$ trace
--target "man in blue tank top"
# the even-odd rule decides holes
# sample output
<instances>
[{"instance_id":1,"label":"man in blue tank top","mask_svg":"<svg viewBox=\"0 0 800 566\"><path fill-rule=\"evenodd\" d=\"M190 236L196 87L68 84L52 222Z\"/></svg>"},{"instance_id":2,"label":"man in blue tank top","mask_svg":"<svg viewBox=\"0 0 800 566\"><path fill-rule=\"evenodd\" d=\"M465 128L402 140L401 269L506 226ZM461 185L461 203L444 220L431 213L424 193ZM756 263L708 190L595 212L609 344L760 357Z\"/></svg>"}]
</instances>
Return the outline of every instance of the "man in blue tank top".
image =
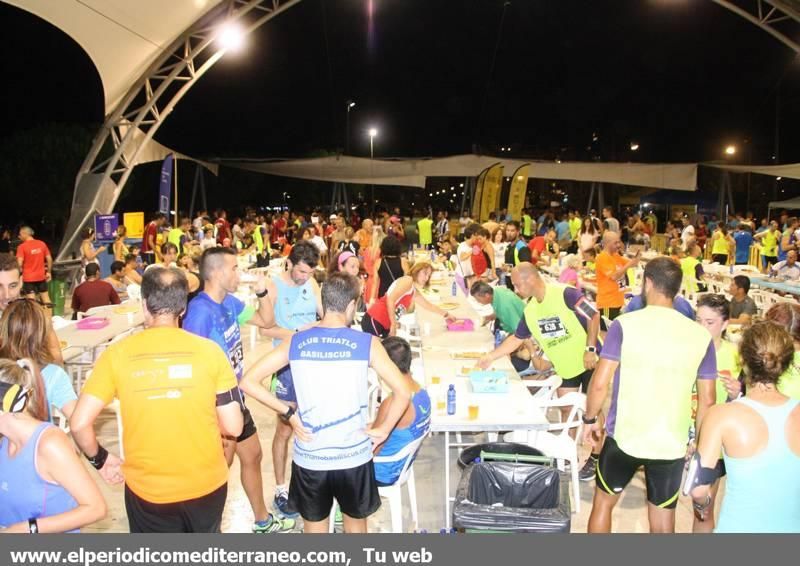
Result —
<instances>
[{"instance_id":1,"label":"man in blue tank top","mask_svg":"<svg viewBox=\"0 0 800 566\"><path fill-rule=\"evenodd\" d=\"M382 343L389 357L401 372L406 384L412 393L411 402L385 442L375 448L375 456L388 457L398 454L410 444L426 435L430 429L431 417L431 400L426 390L413 379L410 368L412 356L409 343L402 338L396 337L385 338ZM408 457L389 462L375 462L375 476L379 486L387 486L395 484L399 479ZM373 426L380 426L394 401L391 395L383 400L376 416ZM413 462L416 454L409 455Z\"/></svg>"},{"instance_id":2,"label":"man in blue tank top","mask_svg":"<svg viewBox=\"0 0 800 566\"><path fill-rule=\"evenodd\" d=\"M318 315L322 318L322 308L320 300L320 291L313 274L319 262L319 249L309 242L302 240L296 243L287 259L287 270L278 277L271 279L266 286L274 309L276 327L262 331L263 335L273 338L273 343L276 348L285 340L292 337L298 330L306 328L315 323ZM276 483L276 489L273 505L276 511L285 517L293 518L298 516L298 512L289 505L286 477L286 466L288 454L288 447L292 434L292 428L278 418L272 445L273 465ZM290 366L286 364L277 370L276 394L279 399L295 407L297 401Z\"/></svg>"},{"instance_id":3,"label":"man in blue tank top","mask_svg":"<svg viewBox=\"0 0 800 566\"><path fill-rule=\"evenodd\" d=\"M318 326L298 332L252 366L245 374L241 383L244 392L276 411L296 433L289 498L304 520L304 533L328 533L328 520L334 497L342 510L345 533L366 533L366 518L378 509L380 502L372 459L373 448L383 443L407 409L411 393L400 371L391 361L377 338L350 328L360 292L358 279L344 273L335 273L323 284L321 296L325 314ZM394 400L380 426L367 429L368 372L370 366L391 389ZM291 367L296 398L296 407L278 398L261 385L261 379L289 363Z\"/></svg>"},{"instance_id":4,"label":"man in blue tank top","mask_svg":"<svg viewBox=\"0 0 800 566\"><path fill-rule=\"evenodd\" d=\"M267 294L265 277L259 280L255 289L259 302L258 311L246 306L243 302L233 295L240 283L236 253L230 248L215 247L205 250L200 261L200 272L204 282L204 290L189 303L183 323L183 329L217 343L227 355L238 381L244 373L244 356L240 325L248 322L262 328L271 328L275 326L273 306ZM228 466L232 464L234 452L239 456L241 471L241 480L254 514L253 533L267 533L292 530L295 521L276 519L268 512L264 498L261 470L262 450L257 434L257 430L250 411L243 405L243 430L239 438L226 438L224 444Z\"/></svg>"}]
</instances>

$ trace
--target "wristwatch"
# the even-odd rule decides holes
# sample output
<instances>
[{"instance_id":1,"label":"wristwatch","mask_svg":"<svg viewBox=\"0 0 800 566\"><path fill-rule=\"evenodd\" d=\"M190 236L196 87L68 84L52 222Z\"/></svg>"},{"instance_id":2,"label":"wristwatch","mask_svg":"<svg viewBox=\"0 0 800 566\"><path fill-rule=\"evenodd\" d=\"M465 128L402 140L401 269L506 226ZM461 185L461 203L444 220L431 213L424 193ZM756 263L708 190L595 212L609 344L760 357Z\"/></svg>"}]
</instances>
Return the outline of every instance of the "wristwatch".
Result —
<instances>
[{"instance_id":1,"label":"wristwatch","mask_svg":"<svg viewBox=\"0 0 800 566\"><path fill-rule=\"evenodd\" d=\"M582 420L584 424L589 425L595 424L598 420L598 416L596 415L595 417L591 418L587 418L585 414L583 415L582 416Z\"/></svg>"},{"instance_id":2,"label":"wristwatch","mask_svg":"<svg viewBox=\"0 0 800 566\"><path fill-rule=\"evenodd\" d=\"M255 294L257 298L261 299L268 295L268 289L265 288L262 292L258 292Z\"/></svg>"},{"instance_id":3,"label":"wristwatch","mask_svg":"<svg viewBox=\"0 0 800 566\"><path fill-rule=\"evenodd\" d=\"M284 422L288 422L295 413L296 411L295 407L289 406L289 409L284 414L280 415L280 417Z\"/></svg>"},{"instance_id":4,"label":"wristwatch","mask_svg":"<svg viewBox=\"0 0 800 566\"><path fill-rule=\"evenodd\" d=\"M29 533L34 534L38 534L39 532L39 528L38 523L36 518L30 518L28 521Z\"/></svg>"},{"instance_id":5,"label":"wristwatch","mask_svg":"<svg viewBox=\"0 0 800 566\"><path fill-rule=\"evenodd\" d=\"M597 352L597 348L594 346L587 346L585 349L586 352L595 353Z\"/></svg>"}]
</instances>

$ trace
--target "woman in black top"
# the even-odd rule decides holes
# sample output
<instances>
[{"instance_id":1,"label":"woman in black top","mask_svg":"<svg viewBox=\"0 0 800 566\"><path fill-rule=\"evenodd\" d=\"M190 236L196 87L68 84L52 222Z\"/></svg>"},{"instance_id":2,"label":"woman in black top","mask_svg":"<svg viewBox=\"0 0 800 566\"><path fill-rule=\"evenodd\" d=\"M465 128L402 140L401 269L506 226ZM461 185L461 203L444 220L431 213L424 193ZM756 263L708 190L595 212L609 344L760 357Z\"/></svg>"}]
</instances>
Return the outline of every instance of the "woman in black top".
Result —
<instances>
[{"instance_id":1,"label":"woman in black top","mask_svg":"<svg viewBox=\"0 0 800 566\"><path fill-rule=\"evenodd\" d=\"M381 253L379 258L375 264L375 275L379 284L374 288L377 290L377 295L371 298L372 302L385 295L387 291L393 282L408 273L408 264L406 259L401 256L403 247L401 242L395 236L388 236L382 242L380 248Z\"/></svg>"}]
</instances>

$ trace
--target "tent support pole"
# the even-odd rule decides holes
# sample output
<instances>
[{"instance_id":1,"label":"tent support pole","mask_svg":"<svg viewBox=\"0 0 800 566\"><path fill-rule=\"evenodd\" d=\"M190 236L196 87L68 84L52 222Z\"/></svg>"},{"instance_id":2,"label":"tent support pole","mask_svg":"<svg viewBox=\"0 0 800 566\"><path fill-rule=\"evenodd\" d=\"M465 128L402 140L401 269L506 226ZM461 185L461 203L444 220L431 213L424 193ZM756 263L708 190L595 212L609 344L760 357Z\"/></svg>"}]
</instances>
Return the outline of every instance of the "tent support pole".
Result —
<instances>
[{"instance_id":1,"label":"tent support pole","mask_svg":"<svg viewBox=\"0 0 800 566\"><path fill-rule=\"evenodd\" d=\"M595 184L593 181L591 184L590 193L587 205L586 212L586 216L589 216L590 214L593 201L595 192Z\"/></svg>"},{"instance_id":2,"label":"tent support pole","mask_svg":"<svg viewBox=\"0 0 800 566\"><path fill-rule=\"evenodd\" d=\"M189 209L189 217L192 218L194 217L194 209L199 182L201 176L200 165L196 164L195 174L194 177Z\"/></svg>"}]
</instances>

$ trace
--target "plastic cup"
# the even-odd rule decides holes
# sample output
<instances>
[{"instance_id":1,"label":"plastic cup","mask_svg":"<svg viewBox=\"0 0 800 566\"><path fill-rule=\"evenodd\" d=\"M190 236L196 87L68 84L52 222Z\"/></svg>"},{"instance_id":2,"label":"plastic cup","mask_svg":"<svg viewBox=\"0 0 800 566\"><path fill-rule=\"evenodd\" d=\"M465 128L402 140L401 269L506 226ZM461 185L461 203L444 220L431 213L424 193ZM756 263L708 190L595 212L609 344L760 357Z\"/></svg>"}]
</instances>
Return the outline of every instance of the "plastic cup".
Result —
<instances>
[{"instance_id":1,"label":"plastic cup","mask_svg":"<svg viewBox=\"0 0 800 566\"><path fill-rule=\"evenodd\" d=\"M441 378L438 376L432 376L431 379L431 384L438 384L441 382Z\"/></svg>"},{"instance_id":2,"label":"plastic cup","mask_svg":"<svg viewBox=\"0 0 800 566\"><path fill-rule=\"evenodd\" d=\"M468 416L469 420L477 420L479 416L479 405L474 403L469 405L468 406Z\"/></svg>"},{"instance_id":3,"label":"plastic cup","mask_svg":"<svg viewBox=\"0 0 800 566\"><path fill-rule=\"evenodd\" d=\"M444 414L446 411L446 401L444 398L441 398L437 399L436 409L438 414Z\"/></svg>"}]
</instances>

